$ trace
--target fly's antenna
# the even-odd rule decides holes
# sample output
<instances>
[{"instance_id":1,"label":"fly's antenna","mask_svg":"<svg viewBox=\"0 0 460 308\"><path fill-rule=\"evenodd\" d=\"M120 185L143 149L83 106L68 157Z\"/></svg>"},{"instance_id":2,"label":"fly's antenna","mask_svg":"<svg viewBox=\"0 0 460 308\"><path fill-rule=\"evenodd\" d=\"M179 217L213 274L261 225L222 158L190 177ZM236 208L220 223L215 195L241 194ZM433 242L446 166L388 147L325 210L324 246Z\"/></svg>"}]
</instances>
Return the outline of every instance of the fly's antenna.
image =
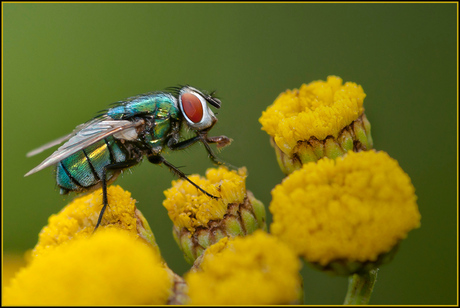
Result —
<instances>
[{"instance_id":1,"label":"fly's antenna","mask_svg":"<svg viewBox=\"0 0 460 308\"><path fill-rule=\"evenodd\" d=\"M215 95L216 91L217 90L215 90L210 93L211 94L205 95L205 99L214 107L219 109L221 106L221 100Z\"/></svg>"}]
</instances>

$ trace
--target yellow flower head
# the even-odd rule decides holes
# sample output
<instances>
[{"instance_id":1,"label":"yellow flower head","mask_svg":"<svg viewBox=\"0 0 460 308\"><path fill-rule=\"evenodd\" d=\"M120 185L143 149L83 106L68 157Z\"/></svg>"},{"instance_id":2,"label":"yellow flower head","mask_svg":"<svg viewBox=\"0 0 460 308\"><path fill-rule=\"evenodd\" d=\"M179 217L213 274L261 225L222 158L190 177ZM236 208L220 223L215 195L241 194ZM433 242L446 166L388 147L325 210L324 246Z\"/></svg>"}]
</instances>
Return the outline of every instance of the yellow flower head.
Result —
<instances>
[{"instance_id":1,"label":"yellow flower head","mask_svg":"<svg viewBox=\"0 0 460 308\"><path fill-rule=\"evenodd\" d=\"M225 238L208 248L203 256L202 262L198 270L186 274L185 279L189 287L190 305L267 305L296 303L302 294L300 272L301 265L300 261L292 250L276 238L258 229L250 236L234 238L232 241Z\"/></svg>"},{"instance_id":2,"label":"yellow flower head","mask_svg":"<svg viewBox=\"0 0 460 308\"><path fill-rule=\"evenodd\" d=\"M57 214L51 216L48 220L48 225L42 229L39 235L39 241L32 253L33 256L38 256L49 249L77 238L90 236L93 232L99 216L100 211L103 205L102 196L102 188L87 195L75 199ZM136 235L144 240L156 249L158 249L154 236L146 220L142 214L135 206L136 200L131 198L131 193L118 186L108 186L108 200L109 206L105 212L99 229L108 228L117 228L126 230Z\"/></svg>"},{"instance_id":3,"label":"yellow flower head","mask_svg":"<svg viewBox=\"0 0 460 308\"><path fill-rule=\"evenodd\" d=\"M60 306L75 305L119 305L166 304L172 293L172 277L163 264L158 252L150 246L139 240L130 232L113 228L100 229L92 236L88 238L81 237L49 251L38 258L34 258L29 265L21 270L3 294L3 304L24 306L31 305L56 305Z\"/></svg>"},{"instance_id":4,"label":"yellow flower head","mask_svg":"<svg viewBox=\"0 0 460 308\"><path fill-rule=\"evenodd\" d=\"M287 174L300 168L302 164L325 157L334 158L342 155L349 150L366 150L372 148L372 139L370 133L370 124L364 114L363 101L366 95L361 86L351 82L342 83L342 79L335 76L329 76L326 81L315 81L308 84L303 84L299 89L289 90L280 94L273 104L265 110L259 120L263 129L271 136L271 141L276 151L278 162L283 172Z\"/></svg>"},{"instance_id":5,"label":"yellow flower head","mask_svg":"<svg viewBox=\"0 0 460 308\"><path fill-rule=\"evenodd\" d=\"M168 212L170 219L174 222L173 231L176 241L184 253L186 260L191 264L209 246L226 236L236 236L249 234L258 228L266 228L265 219L265 209L262 203L253 197L251 192L246 190L245 182L246 176L246 168L241 168L237 171L231 171L224 167L207 169L206 178L195 175L189 176L190 180L209 193L219 198L212 198L204 194L186 180L172 181L173 187L165 191L166 198L163 203Z\"/></svg>"},{"instance_id":6,"label":"yellow flower head","mask_svg":"<svg viewBox=\"0 0 460 308\"><path fill-rule=\"evenodd\" d=\"M9 285L11 280L16 274L20 269L26 265L26 261L24 256L23 254L11 253L3 253L2 256L2 291L5 286Z\"/></svg>"},{"instance_id":7,"label":"yellow flower head","mask_svg":"<svg viewBox=\"0 0 460 308\"><path fill-rule=\"evenodd\" d=\"M174 225L180 228L185 228L191 231L200 226L206 226L210 220L221 220L226 213L228 204L233 203L241 203L246 195L245 178L246 180L246 169L242 168L237 171L229 171L226 167L221 167L217 169L208 169L206 173L206 179L197 175L190 175L189 179L207 192L220 198L215 199L205 195L187 181L183 180L172 181L173 187L164 192L166 199L163 203L164 207L168 210L168 214Z\"/></svg>"},{"instance_id":8,"label":"yellow flower head","mask_svg":"<svg viewBox=\"0 0 460 308\"><path fill-rule=\"evenodd\" d=\"M262 125L262 129L275 138L275 141L281 150L287 154L291 153L298 141L305 140L315 137L320 140L324 139L329 135L337 137L341 130L355 120L364 112L363 101L366 95L363 91L362 87L352 82L348 82L342 85L342 79L335 76L329 76L326 82L322 81L318 81L312 82L308 85L304 84L299 89L289 90L280 94L273 104L264 112L259 120Z\"/></svg>"},{"instance_id":9,"label":"yellow flower head","mask_svg":"<svg viewBox=\"0 0 460 308\"><path fill-rule=\"evenodd\" d=\"M286 242L308 261L324 266L334 261L376 262L381 255L391 251L407 234L411 230L420 226L420 215L416 202L415 190L408 175L401 169L397 162L384 152L376 152L372 150L355 153L350 151L346 156L333 160L325 158L315 163L305 164L301 169L294 172L273 189L272 194L273 198L269 208L273 215L273 222L270 228L271 232Z\"/></svg>"}]
</instances>

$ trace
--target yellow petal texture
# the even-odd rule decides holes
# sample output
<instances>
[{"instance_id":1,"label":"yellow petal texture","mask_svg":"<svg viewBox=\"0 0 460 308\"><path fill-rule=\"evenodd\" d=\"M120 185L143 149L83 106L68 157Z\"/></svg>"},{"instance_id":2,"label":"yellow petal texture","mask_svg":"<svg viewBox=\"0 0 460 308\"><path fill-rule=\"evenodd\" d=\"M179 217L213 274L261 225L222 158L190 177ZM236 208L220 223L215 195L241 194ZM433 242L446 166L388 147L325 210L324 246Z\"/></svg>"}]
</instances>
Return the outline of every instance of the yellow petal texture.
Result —
<instances>
[{"instance_id":1,"label":"yellow petal texture","mask_svg":"<svg viewBox=\"0 0 460 308\"><path fill-rule=\"evenodd\" d=\"M259 121L262 125L262 130L265 130L269 135L273 137L276 144L283 152L289 155L291 154L298 141L308 140L312 137L322 140L330 135L336 138L342 129L354 121L364 112L363 101L366 95L361 86L351 82L342 83L342 79L335 76L329 76L326 81L315 81L308 84L303 84L299 89L289 90L279 95L272 105L267 108L262 114Z\"/></svg>"},{"instance_id":2,"label":"yellow petal texture","mask_svg":"<svg viewBox=\"0 0 460 308\"><path fill-rule=\"evenodd\" d=\"M376 260L379 255L389 251L413 229L419 227L421 218L416 202L415 190L408 175L403 171L397 162L386 153L371 150L356 153L349 151L346 155L335 160L324 158L315 163L309 163L291 174L272 190L272 201L269 208L273 215L273 222L270 227L271 233L278 236L308 261L325 265L334 260L342 260L363 262Z\"/></svg>"},{"instance_id":3,"label":"yellow petal texture","mask_svg":"<svg viewBox=\"0 0 460 308\"><path fill-rule=\"evenodd\" d=\"M289 304L297 301L301 295L301 279L299 273L301 266L300 261L289 247L276 238L259 229L250 236L242 237L237 237L231 240L225 238L210 247L204 254L200 269L186 274L185 279L189 287L190 305L245 305Z\"/></svg>"},{"instance_id":4,"label":"yellow petal texture","mask_svg":"<svg viewBox=\"0 0 460 308\"><path fill-rule=\"evenodd\" d=\"M94 235L88 238L80 238L57 247L40 256L33 259L29 265L21 270L13 280L10 287L6 287L3 297L5 305L58 305L62 306L73 305L120 305L165 304L171 294L172 278L165 268L157 251L125 230L111 228L97 231Z\"/></svg>"},{"instance_id":5,"label":"yellow petal texture","mask_svg":"<svg viewBox=\"0 0 460 308\"><path fill-rule=\"evenodd\" d=\"M164 192L166 198L163 203L164 207L168 210L168 215L178 229L185 228L193 232L197 226L205 226L211 220L215 220L222 219L226 212L228 204L233 203L242 203L246 195L246 188L245 184L246 174L246 168L241 168L237 171L234 170L230 171L226 167L211 168L206 171L206 179L197 175L192 175L188 178L207 192L220 199L212 198L204 194L187 181L183 180L172 181L172 187Z\"/></svg>"},{"instance_id":6,"label":"yellow petal texture","mask_svg":"<svg viewBox=\"0 0 460 308\"><path fill-rule=\"evenodd\" d=\"M75 199L57 214L51 216L48 220L48 225L42 229L39 235L39 241L32 253L34 257L42 254L49 249L71 240L82 237L89 237L93 232L103 204L102 197L102 189L99 189L89 194ZM126 230L136 235L158 249L154 236L146 220L141 213L135 206L136 200L131 198L131 193L122 189L120 186L108 186L108 201L109 205L106 210L99 228L117 228Z\"/></svg>"}]
</instances>

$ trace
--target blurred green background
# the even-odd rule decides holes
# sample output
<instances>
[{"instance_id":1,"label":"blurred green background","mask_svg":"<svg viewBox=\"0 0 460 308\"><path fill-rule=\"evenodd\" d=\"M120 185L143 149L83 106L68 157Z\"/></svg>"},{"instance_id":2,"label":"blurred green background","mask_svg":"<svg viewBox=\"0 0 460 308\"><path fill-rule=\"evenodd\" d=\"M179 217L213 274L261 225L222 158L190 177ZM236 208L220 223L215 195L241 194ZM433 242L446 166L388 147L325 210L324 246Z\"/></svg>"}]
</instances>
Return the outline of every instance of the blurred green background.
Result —
<instances>
[{"instance_id":1,"label":"blurred green background","mask_svg":"<svg viewBox=\"0 0 460 308\"><path fill-rule=\"evenodd\" d=\"M51 214L56 213L73 198L59 195L51 167L24 179L23 175L53 151L30 158L25 157L26 152L71 131L111 103L133 95L185 83L208 90L216 90L223 103L218 115L219 121L212 131L216 135L224 134L234 139L233 144L220 153L220 157L234 165L248 167L247 188L268 207L271 199L270 190L283 179L267 136L257 119L281 92L315 80L325 80L330 74L362 85L367 96L364 102L367 116L371 123L375 148L389 153L410 176L415 187L422 219L422 227L409 233L392 263L382 266L370 304L455 304L457 300L457 92L457 5L453 3L435 4L159 4L152 3L132 4L35 4L3 3L3 252L22 252L36 245L39 232ZM117 184L130 191L152 227L164 257L173 270L181 275L189 269L172 237L172 225L162 204L164 191L174 178L167 169L144 162L117 180ZM342 304L347 287L347 278L329 276L304 265L305 304ZM170 153L167 158L187 173L203 173L212 165L201 145L179 153Z\"/></svg>"}]
</instances>

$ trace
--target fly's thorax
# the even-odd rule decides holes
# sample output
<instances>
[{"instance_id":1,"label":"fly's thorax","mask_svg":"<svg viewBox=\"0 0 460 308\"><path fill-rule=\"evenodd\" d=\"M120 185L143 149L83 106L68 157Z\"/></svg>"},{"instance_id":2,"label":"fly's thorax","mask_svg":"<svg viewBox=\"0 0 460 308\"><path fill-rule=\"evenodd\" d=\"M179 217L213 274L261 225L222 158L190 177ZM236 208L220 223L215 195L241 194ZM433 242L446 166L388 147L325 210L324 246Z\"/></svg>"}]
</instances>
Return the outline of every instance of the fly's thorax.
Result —
<instances>
[{"instance_id":1,"label":"fly's thorax","mask_svg":"<svg viewBox=\"0 0 460 308\"><path fill-rule=\"evenodd\" d=\"M177 135L180 127L180 121L173 116L173 114L167 112L161 113L159 112L157 115L144 118L145 124L142 129L138 131L137 146L150 153L160 154L163 149L165 145L171 137Z\"/></svg>"},{"instance_id":2,"label":"fly's thorax","mask_svg":"<svg viewBox=\"0 0 460 308\"><path fill-rule=\"evenodd\" d=\"M142 125L114 134L115 138L127 144L135 145L144 151L160 154L167 140L172 135L176 133L181 119L181 115L176 98L168 93L153 92L129 98L123 102L119 102L120 105L110 109L107 114L114 119L133 121L137 123L142 121Z\"/></svg>"},{"instance_id":3,"label":"fly's thorax","mask_svg":"<svg viewBox=\"0 0 460 308\"><path fill-rule=\"evenodd\" d=\"M170 133L173 126L172 122L180 120L180 111L175 97L168 93L153 92L132 97L125 100L126 101L119 102L119 106L109 109L107 115L112 118L118 120L124 120L135 121L144 120L143 125L114 134L114 137L119 140L124 141L130 144L136 144L141 148L147 148L156 153L160 153L165 143L166 138Z\"/></svg>"},{"instance_id":4,"label":"fly's thorax","mask_svg":"<svg viewBox=\"0 0 460 308\"><path fill-rule=\"evenodd\" d=\"M107 115L113 119L117 120L126 119L130 119L134 117L142 117L155 116L163 114L169 114L173 117L178 117L179 111L177 104L177 100L171 94L167 93L153 92L131 97L123 101L117 102L118 106L111 108L107 111Z\"/></svg>"}]
</instances>

